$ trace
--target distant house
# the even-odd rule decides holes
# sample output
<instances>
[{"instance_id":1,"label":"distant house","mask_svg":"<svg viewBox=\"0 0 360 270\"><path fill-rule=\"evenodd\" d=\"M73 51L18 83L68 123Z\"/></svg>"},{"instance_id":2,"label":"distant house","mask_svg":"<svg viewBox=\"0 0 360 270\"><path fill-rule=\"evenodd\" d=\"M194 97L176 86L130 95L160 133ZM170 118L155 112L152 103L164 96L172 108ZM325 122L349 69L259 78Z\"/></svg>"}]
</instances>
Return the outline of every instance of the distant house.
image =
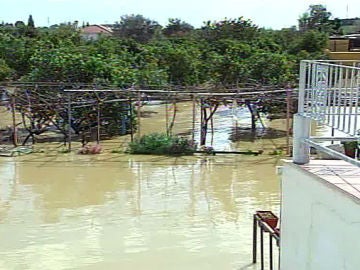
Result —
<instances>
[{"instance_id":1,"label":"distant house","mask_svg":"<svg viewBox=\"0 0 360 270\"><path fill-rule=\"evenodd\" d=\"M91 26L87 26L81 29L81 35L83 39L88 40L96 40L101 36L112 36L113 32L111 29L105 26L101 25L89 25Z\"/></svg>"}]
</instances>

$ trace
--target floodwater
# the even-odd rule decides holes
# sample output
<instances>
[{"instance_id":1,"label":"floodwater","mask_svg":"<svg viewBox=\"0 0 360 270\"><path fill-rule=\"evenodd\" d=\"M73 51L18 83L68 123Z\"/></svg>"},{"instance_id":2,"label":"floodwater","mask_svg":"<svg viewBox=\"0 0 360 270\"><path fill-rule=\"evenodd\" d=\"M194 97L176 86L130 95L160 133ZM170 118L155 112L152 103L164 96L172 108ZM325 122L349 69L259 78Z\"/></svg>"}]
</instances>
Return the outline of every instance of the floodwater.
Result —
<instances>
[{"instance_id":1,"label":"floodwater","mask_svg":"<svg viewBox=\"0 0 360 270\"><path fill-rule=\"evenodd\" d=\"M285 143L285 138L245 140L238 142L229 142L227 133L214 138L214 146L217 138L225 145L222 149L241 149L264 150L264 154L259 156L239 155L227 155L180 157L139 156L111 153L110 149L120 141L104 142L104 154L91 156L59 153L52 151L45 151L18 157L4 157L0 159L0 269L178 269L260 269L252 264L252 216L256 210L272 210L279 214L279 181L274 169L280 158L267 153ZM142 119L142 133L156 131L155 127L164 126L162 106L146 109L156 111L151 117ZM191 105L185 104L180 106L174 132L186 132L191 124ZM214 125L218 132L230 130L229 122L221 113L216 116ZM37 148L56 149L58 144L38 145ZM283 120L271 124L275 130L284 126Z\"/></svg>"}]
</instances>

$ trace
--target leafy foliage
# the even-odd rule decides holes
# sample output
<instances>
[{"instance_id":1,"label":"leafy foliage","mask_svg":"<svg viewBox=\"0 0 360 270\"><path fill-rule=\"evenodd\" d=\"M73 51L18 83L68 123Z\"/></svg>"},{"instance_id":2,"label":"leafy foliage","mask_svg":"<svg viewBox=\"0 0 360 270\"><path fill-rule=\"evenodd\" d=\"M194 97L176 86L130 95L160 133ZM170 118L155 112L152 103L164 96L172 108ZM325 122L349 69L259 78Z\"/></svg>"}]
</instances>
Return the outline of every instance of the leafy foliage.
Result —
<instances>
[{"instance_id":1,"label":"leafy foliage","mask_svg":"<svg viewBox=\"0 0 360 270\"><path fill-rule=\"evenodd\" d=\"M12 72L11 68L9 67L3 59L0 59L0 81L1 81L5 80L11 76Z\"/></svg>"},{"instance_id":2,"label":"leafy foliage","mask_svg":"<svg viewBox=\"0 0 360 270\"><path fill-rule=\"evenodd\" d=\"M169 136L165 134L157 133L153 133L151 134L142 136L139 140L135 140L135 141L129 144L128 152L132 154L143 154L166 155L192 155L196 149L193 143L188 139L175 136Z\"/></svg>"},{"instance_id":3,"label":"leafy foliage","mask_svg":"<svg viewBox=\"0 0 360 270\"><path fill-rule=\"evenodd\" d=\"M303 14L299 19L299 27L300 31L305 31L314 30L330 34L341 34L341 22L337 17L333 20L331 19L332 13L328 11L324 5L318 4L310 5L308 11Z\"/></svg>"},{"instance_id":4,"label":"leafy foliage","mask_svg":"<svg viewBox=\"0 0 360 270\"><path fill-rule=\"evenodd\" d=\"M278 84L295 83L297 79L297 63L304 58L324 58L324 50L327 45L328 33L324 25L331 24L330 13L320 5L313 5L303 20L305 25L299 32L295 27L276 31L274 30L261 29L250 21L242 17L205 23L201 28L195 29L189 24L179 19L169 19L169 23L163 29L157 22L140 15L125 15L114 26L114 36L91 41L82 40L78 22L56 25L46 28L36 28L33 18L29 16L27 25L21 21L11 24L0 24L0 38L1 80L10 79L18 79L28 81L36 81L96 83L104 83L121 87L137 85L142 87L176 85L190 86L209 85L224 87L247 83Z\"/></svg>"},{"instance_id":5,"label":"leafy foliage","mask_svg":"<svg viewBox=\"0 0 360 270\"><path fill-rule=\"evenodd\" d=\"M302 15L299 19L299 27L300 31L315 30L320 30L320 31L324 30L328 31L329 24L331 15L331 13L327 11L326 7L322 5L316 4L318 5L311 5L309 6L309 10Z\"/></svg>"},{"instance_id":6,"label":"leafy foliage","mask_svg":"<svg viewBox=\"0 0 360 270\"><path fill-rule=\"evenodd\" d=\"M293 81L295 78L292 77L292 68L293 64L285 55L277 53L273 53L264 51L263 52L259 51L251 56L249 60L251 69L250 72L250 77L254 80L266 85L286 85L289 81Z\"/></svg>"},{"instance_id":7,"label":"leafy foliage","mask_svg":"<svg viewBox=\"0 0 360 270\"><path fill-rule=\"evenodd\" d=\"M184 37L190 33L194 28L193 26L177 18L170 18L169 21L168 25L162 30L163 34L168 37Z\"/></svg>"},{"instance_id":8,"label":"leafy foliage","mask_svg":"<svg viewBox=\"0 0 360 270\"><path fill-rule=\"evenodd\" d=\"M120 21L113 25L113 37L103 36L98 39L90 41L82 38L82 34L77 22L60 24L49 27L35 27L34 19L30 15L27 24L19 20L14 24L4 23L0 24L0 81L7 80L54 82L62 82L75 85L83 83L94 84L104 84L117 87L128 88L134 86L148 88L157 87L162 88L170 85L193 86L209 86L223 88L229 88L235 85L248 84L257 85L262 84L283 86L297 83L298 64L301 59L323 58L329 34L336 30L336 20L330 20L331 15L322 5L310 6L309 12L302 17L300 31L295 27L279 30L261 29L250 21L242 17L205 23L202 27L195 29L189 24L179 19L169 19L169 23L164 28L158 23L141 15L130 15L122 16ZM133 113L128 113L131 107L127 102L115 101L119 98L115 95L110 98L115 102L109 102L97 96L91 97L92 103L72 109L72 127L75 132L84 136L100 124L102 131L109 135L127 134L136 120ZM40 108L33 107L31 113L27 110L28 99L33 104L42 99L29 92L28 97L24 102L23 111L19 110L28 126L29 138L48 130L54 124L63 134L65 140L69 113L57 110L56 100L41 100L47 105ZM129 145L129 151L133 153L177 155L194 153L195 147L186 139L158 134L150 134ZM261 110L269 112L276 111L282 106L273 101L263 105ZM99 107L101 112L101 124L98 118L97 111ZM203 131L207 131L207 120L203 124ZM203 135L202 145L207 140ZM214 112L218 106L214 104ZM205 108L204 115L208 113Z\"/></svg>"},{"instance_id":9,"label":"leafy foliage","mask_svg":"<svg viewBox=\"0 0 360 270\"><path fill-rule=\"evenodd\" d=\"M129 38L133 39L138 42L143 43L150 41L161 28L158 22L148 19L141 15L126 15L122 16L120 22L117 23L116 27L116 31L117 35L121 38Z\"/></svg>"},{"instance_id":10,"label":"leafy foliage","mask_svg":"<svg viewBox=\"0 0 360 270\"><path fill-rule=\"evenodd\" d=\"M236 19L225 19L221 21L214 22L208 21L201 29L201 33L204 38L208 40L213 41L224 39L235 39L240 40L243 42L250 42L254 40L258 36L259 30L257 26L253 24L251 20L244 19L243 17L240 17Z\"/></svg>"}]
</instances>

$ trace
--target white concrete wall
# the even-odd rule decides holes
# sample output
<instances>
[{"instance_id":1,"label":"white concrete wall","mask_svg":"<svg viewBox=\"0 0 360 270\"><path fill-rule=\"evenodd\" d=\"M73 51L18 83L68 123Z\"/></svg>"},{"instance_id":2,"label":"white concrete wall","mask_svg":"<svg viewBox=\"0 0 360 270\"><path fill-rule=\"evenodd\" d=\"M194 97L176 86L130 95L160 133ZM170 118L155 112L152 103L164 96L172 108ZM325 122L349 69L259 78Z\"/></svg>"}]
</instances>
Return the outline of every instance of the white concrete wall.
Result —
<instances>
[{"instance_id":1,"label":"white concrete wall","mask_svg":"<svg viewBox=\"0 0 360 270\"><path fill-rule=\"evenodd\" d=\"M284 166L282 177L282 197L281 220L281 245L280 270L286 270L359 270L360 268L360 203L355 199L350 197L341 191L292 163L289 163Z\"/></svg>"}]
</instances>

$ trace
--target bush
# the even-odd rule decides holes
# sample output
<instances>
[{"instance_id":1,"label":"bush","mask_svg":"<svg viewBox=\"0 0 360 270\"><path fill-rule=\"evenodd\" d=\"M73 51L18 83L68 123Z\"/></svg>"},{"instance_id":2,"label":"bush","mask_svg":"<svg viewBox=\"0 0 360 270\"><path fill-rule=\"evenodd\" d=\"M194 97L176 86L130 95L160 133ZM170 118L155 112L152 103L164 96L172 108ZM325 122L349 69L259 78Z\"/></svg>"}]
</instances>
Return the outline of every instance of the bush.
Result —
<instances>
[{"instance_id":1,"label":"bush","mask_svg":"<svg viewBox=\"0 0 360 270\"><path fill-rule=\"evenodd\" d=\"M165 134L157 133L153 133L151 134L142 136L141 138L129 144L128 151L131 154L143 154L166 155L191 155L195 152L196 148L194 144L189 140L185 138L174 136L169 136Z\"/></svg>"}]
</instances>

